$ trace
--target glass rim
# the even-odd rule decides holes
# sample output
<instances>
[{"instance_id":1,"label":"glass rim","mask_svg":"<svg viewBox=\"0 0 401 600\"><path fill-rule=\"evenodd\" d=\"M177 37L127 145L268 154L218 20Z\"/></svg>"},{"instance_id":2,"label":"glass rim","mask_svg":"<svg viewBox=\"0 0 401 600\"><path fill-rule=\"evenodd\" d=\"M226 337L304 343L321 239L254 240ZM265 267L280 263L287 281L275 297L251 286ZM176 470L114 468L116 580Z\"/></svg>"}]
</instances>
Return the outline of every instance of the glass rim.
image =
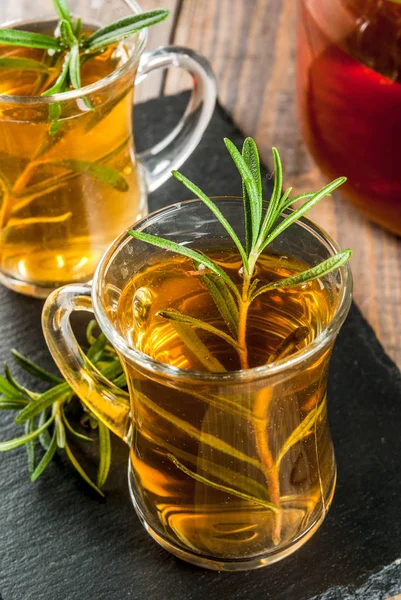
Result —
<instances>
[{"instance_id":1,"label":"glass rim","mask_svg":"<svg viewBox=\"0 0 401 600\"><path fill-rule=\"evenodd\" d=\"M102 301L100 291L103 273L109 264L115 260L122 248L127 243L133 239L126 230L118 236L100 260L93 279L92 288L92 299L95 316L101 328L109 340L123 356L152 374L182 382L197 381L203 383L224 383L239 384L279 375L292 368L298 367L317 352L322 349L336 336L348 313L352 299L352 275L349 263L339 268L341 275L341 287L339 291L339 299L334 313L324 329L305 347L287 357L269 364L248 369L225 372L218 372L198 371L179 368L157 360L134 348L130 347L122 335L118 333L108 316ZM169 213L174 212L194 203L203 204L200 199L192 199L172 204L152 212L129 228L140 231L144 230L152 223ZM301 227L307 230L318 239L333 254L339 252L340 248L336 241L322 228L309 218L303 217L291 225ZM209 196L215 199L229 199L242 200L239 196ZM290 214L294 209L286 209L282 214Z\"/></svg>"},{"instance_id":2,"label":"glass rim","mask_svg":"<svg viewBox=\"0 0 401 600\"><path fill-rule=\"evenodd\" d=\"M137 64L142 53L146 45L148 37L148 32L146 28L138 31L136 35L138 35L138 39L133 52L123 64L108 75L91 84L82 87L77 90L72 90L48 96L23 96L0 94L0 103L18 104L43 105L78 99L98 91L121 78L124 74L128 72ZM124 0L128 7L131 8L134 14L139 14L144 12L136 0ZM1 28L8 24L16 23L18 21L10 21L0 25Z\"/></svg>"}]
</instances>

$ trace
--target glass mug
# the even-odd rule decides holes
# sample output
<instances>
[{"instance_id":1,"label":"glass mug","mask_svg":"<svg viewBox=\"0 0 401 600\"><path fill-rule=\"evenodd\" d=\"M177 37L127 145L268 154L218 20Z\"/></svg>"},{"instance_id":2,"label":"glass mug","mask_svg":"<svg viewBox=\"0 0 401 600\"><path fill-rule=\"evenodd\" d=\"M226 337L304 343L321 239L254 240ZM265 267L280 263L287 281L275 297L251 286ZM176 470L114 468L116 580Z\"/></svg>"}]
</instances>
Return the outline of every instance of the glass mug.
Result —
<instances>
[{"instance_id":1,"label":"glass mug","mask_svg":"<svg viewBox=\"0 0 401 600\"><path fill-rule=\"evenodd\" d=\"M317 165L330 180L342 174L347 176L347 181L340 192L372 220L401 236L401 179L398 161L401 122L399 115L401 108L401 5L393 0L299 0L297 64L297 90L300 121L305 141Z\"/></svg>"},{"instance_id":2,"label":"glass mug","mask_svg":"<svg viewBox=\"0 0 401 600\"><path fill-rule=\"evenodd\" d=\"M350 307L352 282L348 265L324 278L330 305L330 315L313 341L291 356L269 365L242 371L219 373L189 371L155 360L128 344L120 329L118 307L122 292L132 275L169 254L123 233L111 246L100 261L91 285L68 285L52 293L44 306L42 322L46 342L62 374L88 407L130 447L129 486L136 511L145 528L161 546L190 563L217 570L242 570L260 567L277 561L292 553L307 541L321 524L331 503L335 486L336 468L326 409L326 381L332 346ZM200 249L205 240L232 247L230 238L202 202L195 200L174 205L151 214L134 226L136 230L157 235ZM70 316L73 311L93 312L102 330L118 352L127 376L129 393L119 389L101 375L79 348L70 325ZM273 242L270 249L273 253L290 256L313 266L338 251L337 243L308 219L302 219ZM215 202L243 239L244 221L238 198L219 198ZM266 469L261 468L256 430L269 462ZM276 502L274 511L268 497Z\"/></svg>"},{"instance_id":3,"label":"glass mug","mask_svg":"<svg viewBox=\"0 0 401 600\"><path fill-rule=\"evenodd\" d=\"M84 88L50 97L18 95L19 79L3 77L3 89L0 81L0 192L1 206L0 237L0 282L16 291L45 298L51 290L65 283L90 281L101 255L121 231L147 213L147 194L157 189L188 157L198 144L214 110L216 95L215 80L207 61L190 50L171 46L143 54L148 35L145 28L132 40L124 44L127 59L107 76L96 79ZM135 86L152 71L179 66L192 76L193 86L191 98L182 120L165 139L152 148L136 156L133 139L132 107ZM83 0L68 0L71 12L82 17L84 23L101 27L119 18L141 12L139 5L133 0L99 0L95 3ZM0 9L0 18L7 20L6 27L26 26L49 29L55 20L55 9L52 0L28 4L22 0L13 0ZM59 118L55 131L51 132L54 109Z\"/></svg>"}]
</instances>

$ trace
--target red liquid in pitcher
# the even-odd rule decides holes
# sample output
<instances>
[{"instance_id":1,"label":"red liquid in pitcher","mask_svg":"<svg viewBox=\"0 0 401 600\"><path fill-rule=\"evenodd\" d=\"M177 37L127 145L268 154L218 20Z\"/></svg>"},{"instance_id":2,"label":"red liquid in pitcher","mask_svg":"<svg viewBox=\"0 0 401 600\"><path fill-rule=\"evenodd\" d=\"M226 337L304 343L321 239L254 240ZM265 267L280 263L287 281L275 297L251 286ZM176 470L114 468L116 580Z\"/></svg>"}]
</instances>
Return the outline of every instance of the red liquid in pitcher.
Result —
<instances>
[{"instance_id":1,"label":"red liquid in pitcher","mask_svg":"<svg viewBox=\"0 0 401 600\"><path fill-rule=\"evenodd\" d=\"M401 136L401 6L386 0L302 0L299 23L298 44L298 97L302 127L307 144L316 162L329 179L343 175L348 176L348 182L342 189L342 193L372 219L396 233L401 234L401 162L400 158Z\"/></svg>"}]
</instances>

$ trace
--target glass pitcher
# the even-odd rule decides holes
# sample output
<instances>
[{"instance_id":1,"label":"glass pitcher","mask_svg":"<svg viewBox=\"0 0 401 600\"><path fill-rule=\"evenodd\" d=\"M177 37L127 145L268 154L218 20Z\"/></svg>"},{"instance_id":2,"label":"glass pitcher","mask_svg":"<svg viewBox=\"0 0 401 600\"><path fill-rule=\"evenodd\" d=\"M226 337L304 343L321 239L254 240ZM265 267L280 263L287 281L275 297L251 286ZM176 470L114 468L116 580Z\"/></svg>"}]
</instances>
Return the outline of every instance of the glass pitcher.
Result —
<instances>
[{"instance_id":1,"label":"glass pitcher","mask_svg":"<svg viewBox=\"0 0 401 600\"><path fill-rule=\"evenodd\" d=\"M299 111L304 139L315 161L329 179L342 175L349 179L341 192L371 219L397 234L401 235L401 178L398 158L401 127L401 5L393 0L299 0L297 67L297 87Z\"/></svg>"}]
</instances>

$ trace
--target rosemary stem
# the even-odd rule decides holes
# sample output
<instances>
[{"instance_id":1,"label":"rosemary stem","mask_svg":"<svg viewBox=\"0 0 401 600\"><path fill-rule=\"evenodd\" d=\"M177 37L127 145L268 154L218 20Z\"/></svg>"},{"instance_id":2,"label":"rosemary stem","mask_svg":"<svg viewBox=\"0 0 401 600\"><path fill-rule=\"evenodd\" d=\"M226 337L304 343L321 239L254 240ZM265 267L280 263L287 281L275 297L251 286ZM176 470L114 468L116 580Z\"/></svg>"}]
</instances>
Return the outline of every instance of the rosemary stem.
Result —
<instances>
[{"instance_id":1,"label":"rosemary stem","mask_svg":"<svg viewBox=\"0 0 401 600\"><path fill-rule=\"evenodd\" d=\"M253 409L254 421L254 427L256 446L269 492L271 502L276 505L279 510L273 517L272 541L277 546L281 539L282 517L280 494L279 471L273 459L269 444L267 429L267 412L271 397L271 389L263 389L257 395ZM240 303L238 335L238 340L240 344L245 350L245 355L240 355L242 369L249 369L248 353L246 343L246 330L247 318L250 304L249 295L249 290L256 262L258 258L259 254L251 252L249 259L249 274L244 274L244 279L242 293L242 299Z\"/></svg>"},{"instance_id":2,"label":"rosemary stem","mask_svg":"<svg viewBox=\"0 0 401 600\"><path fill-rule=\"evenodd\" d=\"M238 342L241 348L239 352L239 356L241 364L241 369L245 370L249 368L248 353L246 341L246 336L247 320L250 303L248 297L248 293L250 282L250 278L248 274L244 272L244 278L242 290L242 296L239 305L238 330Z\"/></svg>"},{"instance_id":3,"label":"rosemary stem","mask_svg":"<svg viewBox=\"0 0 401 600\"><path fill-rule=\"evenodd\" d=\"M269 446L267 430L267 413L271 398L271 389L263 389L257 394L253 409L255 438L257 449L268 488L271 502L279 508L281 503L280 494L279 470L273 459ZM273 516L273 523L272 539L275 546L281 541L282 512L281 510Z\"/></svg>"}]
</instances>

